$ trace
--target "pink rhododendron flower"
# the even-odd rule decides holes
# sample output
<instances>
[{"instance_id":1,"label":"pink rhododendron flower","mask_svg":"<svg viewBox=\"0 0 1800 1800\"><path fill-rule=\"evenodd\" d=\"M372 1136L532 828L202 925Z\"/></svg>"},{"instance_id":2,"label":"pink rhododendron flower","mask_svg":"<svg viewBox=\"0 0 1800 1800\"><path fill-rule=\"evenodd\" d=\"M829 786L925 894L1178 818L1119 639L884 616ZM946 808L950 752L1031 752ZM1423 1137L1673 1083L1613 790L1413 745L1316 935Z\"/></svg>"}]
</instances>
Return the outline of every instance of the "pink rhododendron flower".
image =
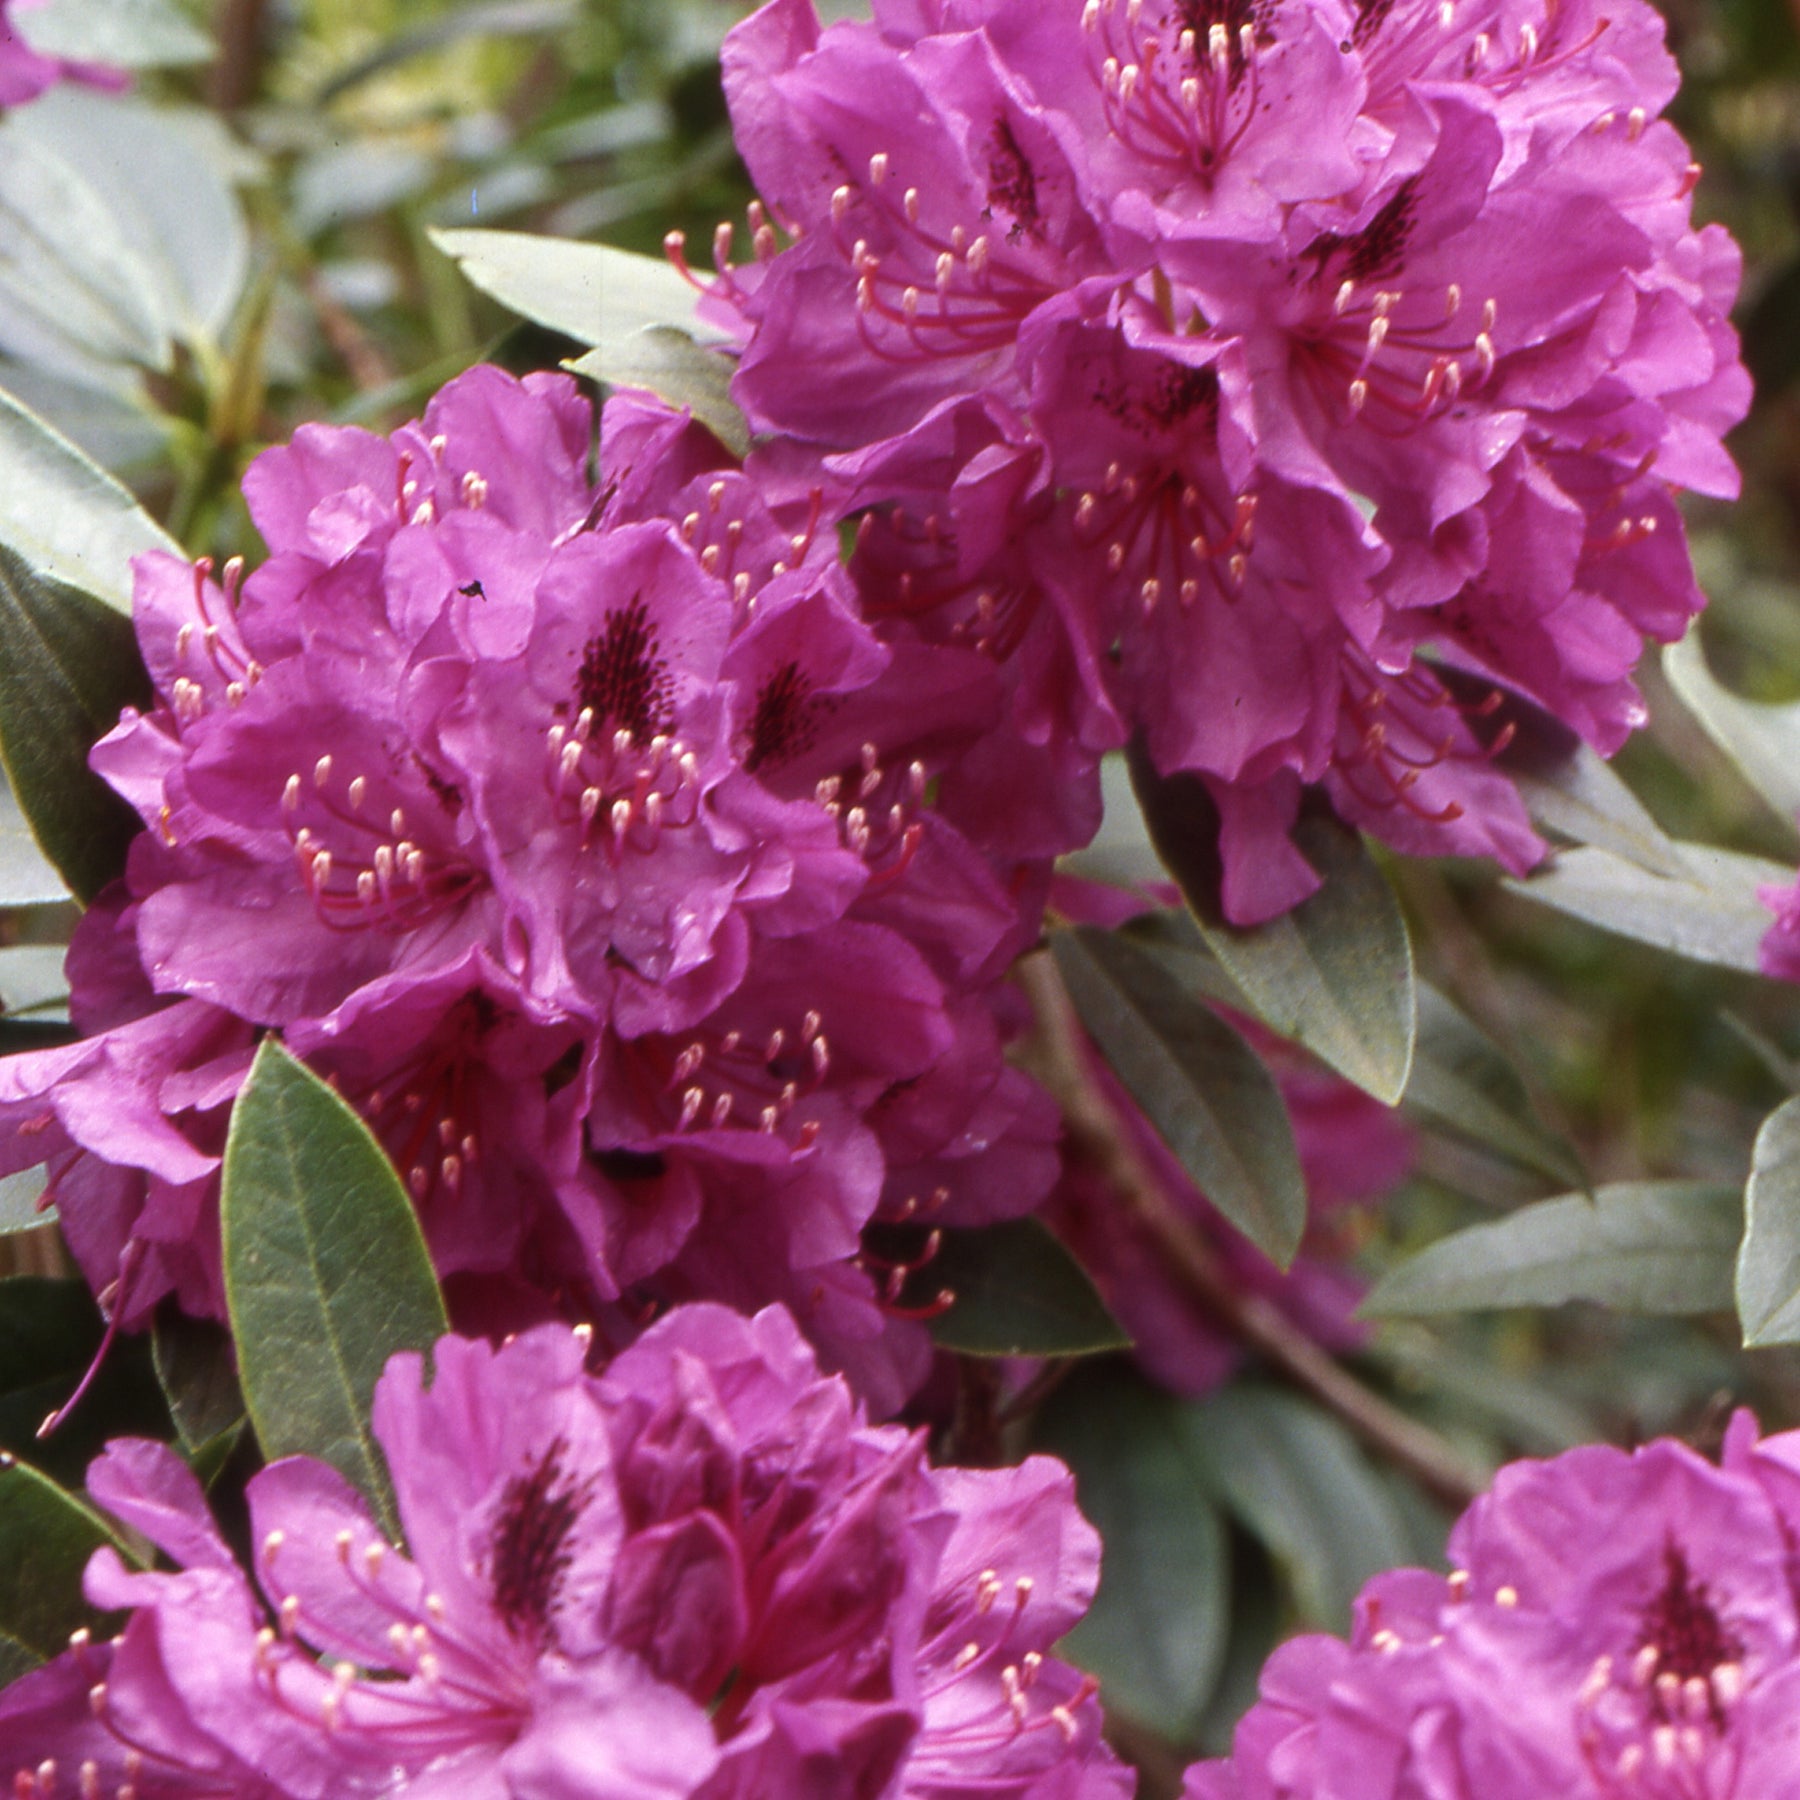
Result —
<instances>
[{"instance_id":1,"label":"pink rhododendron flower","mask_svg":"<svg viewBox=\"0 0 1800 1800\"><path fill-rule=\"evenodd\" d=\"M35 99L59 82L70 80L98 87L118 89L127 85L128 77L121 71L100 65L51 56L33 49L10 16L14 11L27 11L42 0L0 0L0 107L17 106Z\"/></svg>"},{"instance_id":2,"label":"pink rhododendron flower","mask_svg":"<svg viewBox=\"0 0 1800 1800\"><path fill-rule=\"evenodd\" d=\"M1800 882L1784 887L1772 884L1758 888L1758 898L1775 916L1764 934L1759 949L1759 961L1762 971L1773 978L1789 981L1800 981Z\"/></svg>"},{"instance_id":3,"label":"pink rhododendron flower","mask_svg":"<svg viewBox=\"0 0 1800 1800\"><path fill-rule=\"evenodd\" d=\"M1440 1800L1488 1800L1554 1794L1574 1800L1774 1800L1800 1789L1800 1611L1791 1570L1800 1517L1800 1432L1757 1441L1753 1419L1737 1415L1717 1467L1667 1438L1630 1453L1598 1446L1506 1468L1451 1532L1449 1577L1409 1569L1377 1578L1363 1590L1351 1641L1306 1636L1281 1648L1263 1672L1262 1697L1240 1725L1232 1757L1190 1771L1185 1800L1385 1800L1429 1794Z\"/></svg>"},{"instance_id":4,"label":"pink rhododendron flower","mask_svg":"<svg viewBox=\"0 0 1800 1800\"><path fill-rule=\"evenodd\" d=\"M364 1794L438 1800L748 1800L792 1794L896 1800L1126 1800L1134 1782L1101 1740L1093 1684L1048 1653L1092 1599L1099 1543L1076 1509L1068 1471L1047 1457L1007 1470L932 1469L918 1435L868 1424L843 1381L822 1376L790 1317L772 1308L751 1319L703 1305L671 1313L595 1378L585 1370L588 1334L543 1326L500 1348L446 1336L428 1386L418 1356L395 1357L377 1388L373 1423L391 1471L407 1548L391 1544L341 1475L308 1457L274 1463L249 1484L255 1583L235 1565L207 1514L199 1484L169 1449L137 1440L114 1443L91 1471L90 1492L169 1556L176 1572L132 1572L108 1549L89 1565L89 1599L129 1617L113 1642L86 1642L0 1695L0 1765L33 1800L132 1790L143 1800L192 1795L330 1800Z\"/></svg>"},{"instance_id":5,"label":"pink rhododendron flower","mask_svg":"<svg viewBox=\"0 0 1800 1800\"><path fill-rule=\"evenodd\" d=\"M592 480L594 418L572 380L474 369L392 437L311 425L252 465L244 491L271 556L247 576L152 553L138 561L134 616L158 703L126 717L93 750L93 764L144 818L124 887L84 918L70 972L84 1043L0 1068L0 1166L45 1161L78 1259L117 1317L133 1325L173 1286L188 1309L222 1315L215 1209L223 1123L260 1028L273 1028L359 1110L388 1149L418 1207L438 1270L488 1325L575 1311L623 1342L661 1305L714 1296L752 1308L784 1297L879 1406L896 1406L927 1363L923 1331L894 1320L857 1264L862 1230L879 1212L974 1224L1029 1209L1054 1180L1056 1117L1046 1095L1005 1063L996 982L1034 932L1048 865L989 859L932 803L931 786L984 727L995 671L969 652L884 642L861 616L818 492L773 503L686 414L625 394L606 408Z\"/></svg>"},{"instance_id":6,"label":"pink rhododendron flower","mask_svg":"<svg viewBox=\"0 0 1800 1800\"><path fill-rule=\"evenodd\" d=\"M1272 916L1317 885L1289 836L1304 787L1323 786L1342 815L1407 851L1491 855L1518 871L1543 853L1516 792L1489 760L1510 690L1532 698L1609 753L1643 717L1631 674L1646 638L1674 639L1700 606L1673 495L1735 491L1720 435L1745 412L1749 388L1725 314L1738 286L1738 253L1720 227L1691 227L1695 166L1662 112L1676 86L1659 19L1646 3L1501 6L1485 0L1283 0L1257 7L1174 0L879 0L872 20L821 25L807 0L772 0L727 40L725 75L738 140L764 198L751 214L755 260L721 268L706 304L744 346L734 392L758 429L794 437L777 455L789 479L807 461L869 519L858 571L870 616L929 641L971 647L1003 668L1005 699L976 780L1032 766L1058 770L1066 798L999 826L1070 842L1092 824L1093 757L1120 733L1141 733L1158 768L1201 775L1220 809L1227 911L1242 923Z\"/></svg>"}]
</instances>

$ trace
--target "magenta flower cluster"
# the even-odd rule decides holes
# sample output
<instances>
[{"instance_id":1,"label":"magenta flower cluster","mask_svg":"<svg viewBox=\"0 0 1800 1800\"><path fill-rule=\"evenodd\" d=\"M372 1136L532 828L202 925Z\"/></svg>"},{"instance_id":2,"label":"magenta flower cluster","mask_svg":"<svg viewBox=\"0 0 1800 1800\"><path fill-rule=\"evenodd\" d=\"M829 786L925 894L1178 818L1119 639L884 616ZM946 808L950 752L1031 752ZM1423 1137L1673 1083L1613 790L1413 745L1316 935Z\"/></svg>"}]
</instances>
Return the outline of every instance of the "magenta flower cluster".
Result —
<instances>
[{"instance_id":1,"label":"magenta flower cluster","mask_svg":"<svg viewBox=\"0 0 1800 1800\"><path fill-rule=\"evenodd\" d=\"M1554 1794L1568 1800L1770 1800L1800 1791L1800 1592L1795 1583L1794 1545L1800 1541L1800 1432L1758 1440L1753 1419L1741 1412L1729 1428L1720 1467L1667 1438L1630 1453L1601 1445L1506 1468L1451 1532L1449 1576L1408 1569L1379 1577L1363 1590L1350 1640L1306 1636L1282 1647L1264 1670L1261 1698L1239 1726L1232 1757L1190 1771L1184 1800L1497 1800Z\"/></svg>"},{"instance_id":2,"label":"magenta flower cluster","mask_svg":"<svg viewBox=\"0 0 1800 1800\"><path fill-rule=\"evenodd\" d=\"M240 1569L208 1514L198 1482L172 1450L140 1440L115 1441L89 1472L92 1496L166 1555L176 1572L137 1571L107 1548L89 1564L88 1598L128 1617L114 1640L86 1638L0 1697L0 1768L21 1800L186 1800L756 1800L805 1795L821 1800L1127 1800L1134 1782L1101 1740L1093 1683L1049 1653L1092 1598L1100 1549L1061 1466L1044 1457L998 1472L931 1468L915 1434L869 1425L841 1379L823 1377L789 1315L775 1307L748 1318L704 1304L675 1310L596 1377L587 1372L588 1333L545 1325L499 1348L446 1336L428 1384L417 1355L395 1357L378 1386L373 1423L391 1468L406 1548L390 1543L357 1493L329 1466L305 1457L273 1463L249 1484L255 1578Z\"/></svg>"},{"instance_id":3,"label":"magenta flower cluster","mask_svg":"<svg viewBox=\"0 0 1800 1800\"><path fill-rule=\"evenodd\" d=\"M744 349L733 391L758 430L783 435L782 469L821 473L866 510L858 562L867 607L910 639L974 646L1004 669L1008 705L983 748L996 770L1031 752L1048 777L1013 829L1061 849L1090 830L1095 751L1137 733L1162 771L1194 771L1217 802L1227 913L1249 923L1287 909L1318 883L1288 835L1305 788L1322 787L1341 814L1405 851L1487 854L1520 871L1543 853L1513 786L1491 763L1510 693L1529 697L1609 753L1644 716L1631 673L1646 638L1675 639L1699 607L1675 491L1730 494L1737 478L1719 438L1745 411L1749 388L1726 317L1740 262L1723 229L1690 224L1696 165L1662 112L1677 84L1658 16L1644 0L1061 0L877 0L872 21L820 26L809 0L773 0L728 39L724 67L737 137L764 198L751 215L755 258L705 284Z\"/></svg>"},{"instance_id":4,"label":"magenta flower cluster","mask_svg":"<svg viewBox=\"0 0 1800 1800\"><path fill-rule=\"evenodd\" d=\"M1009 1026L991 988L1035 932L1045 870L991 863L930 804L930 786L985 707L989 666L963 651L886 646L858 614L833 525L814 496L779 514L686 415L625 395L607 406L592 480L593 417L571 380L473 370L392 439L314 425L256 461L244 491L272 555L248 577L153 554L138 562L134 615L158 704L121 720L92 763L144 818L125 882L84 916L68 963L80 1044L0 1063L0 1159L11 1169L47 1160L69 1244L114 1316L131 1327L168 1291L190 1312L223 1316L216 1211L225 1122L262 1028L274 1028L361 1112L402 1172L460 1316L495 1330L573 1312L622 1342L658 1307L699 1295L753 1308L781 1298L883 1409L895 1406L924 1371L924 1333L896 1323L858 1260L863 1227L877 1215L970 1224L1029 1209L1056 1176L1054 1107L1000 1055Z\"/></svg>"}]
</instances>

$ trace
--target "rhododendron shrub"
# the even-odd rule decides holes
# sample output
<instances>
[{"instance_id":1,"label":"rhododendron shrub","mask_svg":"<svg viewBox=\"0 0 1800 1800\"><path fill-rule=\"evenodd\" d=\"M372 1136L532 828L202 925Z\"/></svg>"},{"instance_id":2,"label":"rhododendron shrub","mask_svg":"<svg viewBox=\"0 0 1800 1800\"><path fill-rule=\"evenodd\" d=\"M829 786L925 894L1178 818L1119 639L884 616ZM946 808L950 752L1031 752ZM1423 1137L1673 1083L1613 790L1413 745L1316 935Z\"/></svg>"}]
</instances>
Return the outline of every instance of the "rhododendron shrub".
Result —
<instances>
[{"instance_id":1,"label":"rhododendron shrub","mask_svg":"<svg viewBox=\"0 0 1800 1800\"><path fill-rule=\"evenodd\" d=\"M1621 1800L1626 1796L1772 1800L1800 1781L1800 1623L1792 1577L1792 1549L1800 1522L1800 1440L1792 1431L1759 1440L1750 1414L1736 1415L1717 1468L1680 1443L1661 1438L1631 1453L1599 1445L1504 1469L1450 1533L1448 1575L1401 1569L1364 1588L1351 1640L1304 1636L1282 1647L1263 1672L1262 1696L1239 1727L1232 1757L1190 1771L1185 1800L1306 1800L1311 1797L1566 1795Z\"/></svg>"},{"instance_id":2,"label":"rhododendron shrub","mask_svg":"<svg viewBox=\"0 0 1800 1800\"><path fill-rule=\"evenodd\" d=\"M0 1787L18 1800L1126 1800L1137 1788L1199 1800L1790 1800L1800 1782L1800 1448L1792 1424L1800 1303L1800 907L1784 828L1800 804L1781 506L1794 492L1791 196L1754 185L1793 163L1777 0L1695 0L1665 27L1649 0L783 0L725 15L707 0L410 11L153 0L0 0ZM1746 230L1746 353L1775 399L1751 444L1777 466L1741 551L1720 526L1749 385L1731 324L1741 258L1716 216ZM1689 532L1756 700L1723 688L1699 646ZM1728 974L1613 962L1581 934L1599 924ZM696 273L682 228L748 206ZM1726 792L1678 704L1749 780ZM1705 68L1678 116L1673 46ZM1655 741L1607 767L1656 705Z\"/></svg>"},{"instance_id":3,"label":"rhododendron shrub","mask_svg":"<svg viewBox=\"0 0 1800 1800\"><path fill-rule=\"evenodd\" d=\"M274 1462L249 1484L254 1572L242 1571L211 1520L197 1481L170 1449L140 1439L115 1442L90 1471L90 1493L169 1557L174 1572L138 1572L104 1548L86 1575L93 1603L127 1615L116 1638L84 1641L0 1698L0 1765L33 1800L130 1791L140 1796L517 1796L517 1800L799 1794L1124 1800L1135 1784L1101 1740L1093 1683L1048 1653L1092 1598L1099 1544L1075 1507L1068 1472L1046 1457L1004 1471L933 1469L916 1435L868 1424L843 1381L822 1376L789 1315L698 1306L675 1310L596 1377L585 1368L591 1333L545 1325L503 1346L443 1338L428 1382L416 1354L394 1359L377 1390L373 1421L393 1475L407 1547L395 1547L337 1471L309 1457Z\"/></svg>"},{"instance_id":4,"label":"rhododendron shrub","mask_svg":"<svg viewBox=\"0 0 1800 1800\"><path fill-rule=\"evenodd\" d=\"M1219 805L1226 912L1248 923L1287 909L1318 883L1289 836L1304 787L1323 786L1340 813L1408 852L1484 854L1522 871L1544 851L1511 784L1490 762L1510 690L1532 698L1608 753L1644 718L1632 671L1646 638L1673 640L1700 606L1674 493L1736 491L1719 435L1745 412L1749 389L1725 315L1738 283L1738 254L1721 227L1690 224L1695 169L1682 138L1660 118L1676 80L1653 10L1300 1L1253 9L1120 0L1049 6L1002 0L877 5L873 20L821 27L807 0L775 0L734 30L723 57L736 135L763 199L753 213L754 261L720 270L708 306L743 345L733 392L757 429L799 440L853 504L868 509L872 605L930 639L968 641L1009 669L1006 730L1076 781L1120 733L1141 733L1157 769L1200 774ZM1039 829L1080 833L1083 807L1067 800Z\"/></svg>"},{"instance_id":5,"label":"rhododendron shrub","mask_svg":"<svg viewBox=\"0 0 1800 1800\"><path fill-rule=\"evenodd\" d=\"M144 819L124 882L83 918L69 964L81 1044L0 1066L8 1167L47 1161L71 1246L116 1317L133 1326L171 1289L188 1310L222 1317L215 1206L225 1120L261 1028L274 1028L363 1114L402 1172L442 1275L461 1280L486 1318L608 1307L620 1334L656 1304L700 1294L754 1306L783 1295L891 1406L923 1370L924 1338L888 1319L857 1263L861 1228L879 1213L970 1224L1028 1209L1054 1179L1054 1110L1000 1055L1009 1028L990 990L1034 929L1040 872L987 860L929 804L929 785L981 714L985 663L953 652L890 650L863 621L818 499L779 517L706 432L658 402L619 396L599 431L572 381L475 369L393 438L315 426L255 462L244 491L271 555L249 575L153 553L138 561L134 616L158 704L127 716L93 750L93 765Z\"/></svg>"}]
</instances>

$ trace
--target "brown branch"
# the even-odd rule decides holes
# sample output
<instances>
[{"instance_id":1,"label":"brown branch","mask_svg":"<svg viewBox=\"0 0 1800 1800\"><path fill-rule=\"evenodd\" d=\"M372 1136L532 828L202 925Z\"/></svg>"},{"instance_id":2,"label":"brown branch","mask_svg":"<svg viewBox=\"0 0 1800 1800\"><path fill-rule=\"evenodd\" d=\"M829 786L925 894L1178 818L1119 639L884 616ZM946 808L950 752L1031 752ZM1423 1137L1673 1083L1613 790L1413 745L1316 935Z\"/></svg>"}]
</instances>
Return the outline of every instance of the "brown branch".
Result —
<instances>
[{"instance_id":1,"label":"brown branch","mask_svg":"<svg viewBox=\"0 0 1800 1800\"><path fill-rule=\"evenodd\" d=\"M1059 1103L1072 1145L1095 1167L1155 1241L1175 1275L1211 1318L1241 1343L1259 1353L1289 1381L1333 1412L1373 1450L1412 1476L1426 1492L1458 1512L1482 1490L1486 1482L1440 1436L1372 1391L1303 1333L1265 1298L1236 1289L1203 1235L1184 1217L1134 1148L1115 1110L1088 1074L1081 1051L1082 1027L1049 953L1043 951L1022 961L1016 973L1036 1012L1040 1035L1033 1069Z\"/></svg>"},{"instance_id":2,"label":"brown branch","mask_svg":"<svg viewBox=\"0 0 1800 1800\"><path fill-rule=\"evenodd\" d=\"M215 25L219 52L211 70L207 95L214 108L223 113L235 112L255 99L260 88L267 19L267 0L221 0Z\"/></svg>"},{"instance_id":3,"label":"brown branch","mask_svg":"<svg viewBox=\"0 0 1800 1800\"><path fill-rule=\"evenodd\" d=\"M331 291L322 273L310 264L301 270L301 281L327 343L341 361L362 393L378 392L392 384L396 376L373 339Z\"/></svg>"}]
</instances>

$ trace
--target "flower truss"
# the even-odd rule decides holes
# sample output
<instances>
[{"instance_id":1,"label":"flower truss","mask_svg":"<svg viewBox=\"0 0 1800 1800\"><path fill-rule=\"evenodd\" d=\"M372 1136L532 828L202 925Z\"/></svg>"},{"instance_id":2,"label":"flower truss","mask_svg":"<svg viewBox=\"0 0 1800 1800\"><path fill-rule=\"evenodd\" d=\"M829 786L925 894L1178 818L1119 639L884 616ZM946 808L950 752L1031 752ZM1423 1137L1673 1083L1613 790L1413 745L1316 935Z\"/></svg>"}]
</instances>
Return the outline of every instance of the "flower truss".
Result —
<instances>
[{"instance_id":1,"label":"flower truss","mask_svg":"<svg viewBox=\"0 0 1800 1800\"><path fill-rule=\"evenodd\" d=\"M93 751L93 765L143 817L124 882L84 916L69 963L80 1044L0 1065L0 1155L10 1169L46 1161L70 1246L117 1318L134 1325L170 1289L189 1311L223 1316L216 1211L225 1122L261 1030L273 1028L363 1114L409 1185L438 1268L471 1317L498 1329L573 1310L622 1340L661 1305L700 1295L754 1307L782 1297L881 1404L895 1406L924 1369L924 1333L895 1323L859 1262L861 1229L878 1213L969 1224L1026 1210L1055 1178L1055 1109L1000 1056L1007 1025L993 985L1034 931L1046 866L991 862L931 805L929 787L985 713L991 665L957 649L888 648L862 619L817 494L779 515L703 430L658 403L623 395L607 406L593 481L591 411L570 380L475 369L391 439L315 425L256 461L244 492L272 554L249 576L152 553L136 564L135 623L158 703L126 717Z\"/></svg>"},{"instance_id":2,"label":"flower truss","mask_svg":"<svg viewBox=\"0 0 1800 1800\"><path fill-rule=\"evenodd\" d=\"M255 1582L239 1568L208 1515L198 1483L170 1449L138 1439L113 1443L89 1475L93 1497L167 1554L175 1573L139 1572L102 1549L86 1577L93 1604L128 1614L117 1638L77 1644L0 1698L0 1763L21 1799L353 1800L360 1794L439 1800L756 1800L778 1795L904 1800L1126 1800L1134 1783L1101 1740L1093 1683L1048 1653L1092 1598L1100 1546L1075 1507L1068 1472L1046 1457L1003 1471L932 1469L915 1434L867 1424L841 1379L823 1377L789 1315L774 1307L751 1319L701 1304L672 1311L596 1378L585 1370L591 1333L544 1325L499 1348L444 1337L429 1386L417 1355L395 1357L378 1386L373 1420L391 1471L407 1548L394 1546L341 1475L310 1457L276 1462L249 1484Z\"/></svg>"},{"instance_id":3,"label":"flower truss","mask_svg":"<svg viewBox=\"0 0 1800 1800\"><path fill-rule=\"evenodd\" d=\"M1646 638L1675 639L1700 605L1674 495L1735 491L1720 434L1744 414L1749 388L1726 317L1740 261L1723 229L1689 221L1696 166L1662 112L1677 82L1656 12L1641 0L877 0L873 20L820 27L808 0L772 0L726 42L726 81L738 140L763 196L751 215L755 260L733 267L724 230L708 305L743 345L733 391L758 431L785 434L783 469L807 466L864 513L860 566L871 614L921 642L973 646L1003 669L1006 703L988 753L1031 745L1065 790L1009 826L1068 844L1091 827L1094 756L1123 735L1141 735L1157 768L1201 775L1219 808L1226 910L1240 924L1272 917L1318 885L1289 836L1304 787L1323 785L1340 813L1408 852L1490 854L1519 871L1543 853L1516 792L1494 763L1509 690L1532 698L1608 753L1644 718L1631 673Z\"/></svg>"},{"instance_id":4,"label":"flower truss","mask_svg":"<svg viewBox=\"0 0 1800 1800\"><path fill-rule=\"evenodd\" d=\"M1351 1641L1307 1636L1281 1648L1264 1671L1261 1698L1239 1727L1232 1757L1190 1771L1185 1800L1411 1800L1507 1800L1553 1794L1572 1800L1771 1800L1800 1790L1800 1604L1793 1578L1793 1547L1800 1532L1800 1432L1757 1441L1753 1419L1740 1413L1727 1434L1721 1468L1666 1438L1630 1454L1604 1445L1506 1468L1451 1532L1448 1577L1410 1569L1377 1578L1362 1592Z\"/></svg>"}]
</instances>

